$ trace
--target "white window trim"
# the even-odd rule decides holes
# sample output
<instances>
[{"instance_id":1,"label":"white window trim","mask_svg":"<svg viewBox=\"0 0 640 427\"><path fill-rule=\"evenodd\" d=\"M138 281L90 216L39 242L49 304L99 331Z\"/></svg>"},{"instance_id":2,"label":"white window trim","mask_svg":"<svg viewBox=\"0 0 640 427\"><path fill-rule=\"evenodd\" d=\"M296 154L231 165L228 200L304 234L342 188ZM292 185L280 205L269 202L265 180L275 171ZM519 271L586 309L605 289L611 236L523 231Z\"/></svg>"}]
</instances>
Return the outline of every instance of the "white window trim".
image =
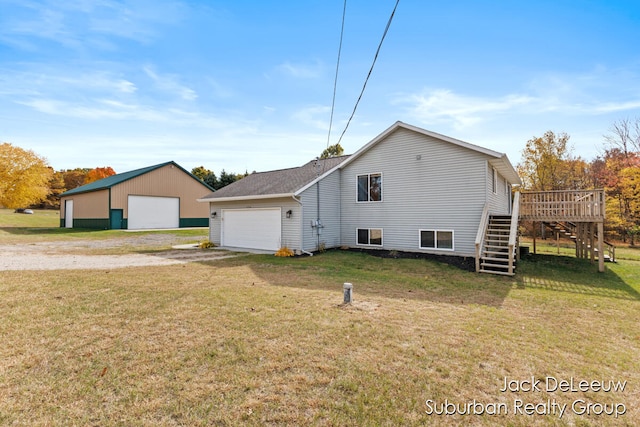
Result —
<instances>
[{"instance_id":1,"label":"white window trim","mask_svg":"<svg viewBox=\"0 0 640 427\"><path fill-rule=\"evenodd\" d=\"M379 247L383 247L384 243L384 233L382 228L371 228L357 227L355 230L355 242L356 246L366 246ZM381 243L380 245L368 243L369 244L362 244L358 242L358 231L361 230L367 230L369 234L369 238L368 239L370 243L371 239L370 234L371 230L380 230L381 238Z\"/></svg>"},{"instance_id":2,"label":"white window trim","mask_svg":"<svg viewBox=\"0 0 640 427\"><path fill-rule=\"evenodd\" d=\"M382 172L373 172L371 173L362 173L356 174L356 191L355 195L356 203L379 203L383 202L384 198L384 178ZM381 181L381 197L379 201L373 201L369 200L365 201L359 201L358 198L358 177L363 176L367 175L369 184L371 175L380 175Z\"/></svg>"},{"instance_id":3,"label":"white window trim","mask_svg":"<svg viewBox=\"0 0 640 427\"><path fill-rule=\"evenodd\" d=\"M498 183L497 170L494 168L492 168L493 172L492 185L492 190L493 194L498 194Z\"/></svg>"},{"instance_id":4,"label":"white window trim","mask_svg":"<svg viewBox=\"0 0 640 427\"><path fill-rule=\"evenodd\" d=\"M419 249L424 250L430 250L447 251L451 252L455 251L455 234L454 230L444 229L419 229L418 232L418 243ZM437 245L438 240L437 237L438 232L450 232L452 236L452 248L438 248ZM421 233L424 231L430 231L434 232L434 242L437 247L423 247L421 240Z\"/></svg>"}]
</instances>

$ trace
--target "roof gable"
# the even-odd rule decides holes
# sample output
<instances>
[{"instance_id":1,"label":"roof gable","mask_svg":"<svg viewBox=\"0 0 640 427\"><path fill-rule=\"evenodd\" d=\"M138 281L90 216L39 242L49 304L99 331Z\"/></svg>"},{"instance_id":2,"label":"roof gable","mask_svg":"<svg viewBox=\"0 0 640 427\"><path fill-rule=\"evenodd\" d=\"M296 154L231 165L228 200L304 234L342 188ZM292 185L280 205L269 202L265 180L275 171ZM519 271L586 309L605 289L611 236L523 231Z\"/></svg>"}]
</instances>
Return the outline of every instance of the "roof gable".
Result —
<instances>
[{"instance_id":1,"label":"roof gable","mask_svg":"<svg viewBox=\"0 0 640 427\"><path fill-rule=\"evenodd\" d=\"M207 188L213 191L211 187L194 176L189 172L173 161L163 163L159 164L126 172L121 173L104 178L93 182L70 190L65 192L60 195L62 197L77 194L107 189L126 181L130 180L142 175L169 165L173 165L200 183Z\"/></svg>"},{"instance_id":2,"label":"roof gable","mask_svg":"<svg viewBox=\"0 0 640 427\"><path fill-rule=\"evenodd\" d=\"M501 153L463 141L398 121L392 125L356 152L342 163L339 167L343 168L383 141L390 135L397 130L402 128L461 147L480 153L488 157L489 161L510 183L520 185L521 181L517 173L504 153Z\"/></svg>"}]
</instances>

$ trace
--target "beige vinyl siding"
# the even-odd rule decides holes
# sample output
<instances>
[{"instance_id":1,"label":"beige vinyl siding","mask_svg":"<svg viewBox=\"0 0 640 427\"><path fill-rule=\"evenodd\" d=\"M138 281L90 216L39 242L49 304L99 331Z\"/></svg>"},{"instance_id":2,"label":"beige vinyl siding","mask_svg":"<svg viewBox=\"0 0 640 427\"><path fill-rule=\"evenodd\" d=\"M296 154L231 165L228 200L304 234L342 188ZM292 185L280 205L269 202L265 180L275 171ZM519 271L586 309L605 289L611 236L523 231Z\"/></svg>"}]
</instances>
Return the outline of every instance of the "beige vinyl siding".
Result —
<instances>
[{"instance_id":1,"label":"beige vinyl siding","mask_svg":"<svg viewBox=\"0 0 640 427\"><path fill-rule=\"evenodd\" d=\"M170 197L180 197L180 218L207 218L209 210L206 204L196 201L212 191L176 166L170 164L116 185L112 188L111 209L123 209L124 218L128 218L127 200L129 195L136 195Z\"/></svg>"},{"instance_id":2,"label":"beige vinyl siding","mask_svg":"<svg viewBox=\"0 0 640 427\"><path fill-rule=\"evenodd\" d=\"M486 183L487 155L405 129L400 128L345 167L342 171L341 202L342 206L342 245L355 246L356 228L383 228L383 249L451 254L471 256L475 253L474 243L479 221L486 198ZM356 203L356 178L358 174L382 173L382 202ZM420 229L439 230L453 230L455 237L455 251L424 250L419 248L419 233Z\"/></svg>"},{"instance_id":3,"label":"beige vinyl siding","mask_svg":"<svg viewBox=\"0 0 640 427\"><path fill-rule=\"evenodd\" d=\"M61 206L60 217L65 219L65 200L73 200L74 202L73 214L74 218L83 219L105 219L109 218L109 189L90 192L72 195L61 199Z\"/></svg>"},{"instance_id":4,"label":"beige vinyl siding","mask_svg":"<svg viewBox=\"0 0 640 427\"><path fill-rule=\"evenodd\" d=\"M205 215L209 215L209 240L215 244L220 246L222 229L221 222L221 213L223 209L273 208L280 207L282 216L281 221L282 226L281 235L281 246L286 246L294 250L300 250L301 246L300 231L302 216L300 204L292 198L284 198L282 199L271 199L231 202L209 203L208 208L206 203L202 203L208 210ZM291 218L286 218L286 211L292 210ZM212 218L213 211L217 213L216 217Z\"/></svg>"},{"instance_id":5,"label":"beige vinyl siding","mask_svg":"<svg viewBox=\"0 0 640 427\"><path fill-rule=\"evenodd\" d=\"M326 249L341 246L340 203L340 171L338 170L323 178L318 185L316 183L304 191L299 197L303 205L303 215L301 233L302 233L303 249L307 251L317 251L319 241ZM311 222L318 218L317 201L317 191L319 187L320 190L320 218L324 227L322 229L322 234L318 237L316 229L311 227Z\"/></svg>"}]
</instances>

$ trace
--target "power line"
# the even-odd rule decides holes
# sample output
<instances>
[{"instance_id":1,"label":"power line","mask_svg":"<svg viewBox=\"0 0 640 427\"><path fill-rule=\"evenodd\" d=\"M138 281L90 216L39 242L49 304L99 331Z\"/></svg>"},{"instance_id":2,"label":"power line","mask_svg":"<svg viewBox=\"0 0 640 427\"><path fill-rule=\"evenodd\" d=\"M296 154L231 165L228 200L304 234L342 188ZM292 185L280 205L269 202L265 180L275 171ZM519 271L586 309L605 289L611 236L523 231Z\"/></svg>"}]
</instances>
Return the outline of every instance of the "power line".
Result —
<instances>
[{"instance_id":1,"label":"power line","mask_svg":"<svg viewBox=\"0 0 640 427\"><path fill-rule=\"evenodd\" d=\"M371 66L367 76L364 82L364 84L350 117L338 141L338 145L340 143L352 120L365 90L368 81L371 75L382 45L390 26L396 10L400 0L397 0L393 10L390 16L383 34L379 44Z\"/></svg>"},{"instance_id":2,"label":"power line","mask_svg":"<svg viewBox=\"0 0 640 427\"><path fill-rule=\"evenodd\" d=\"M340 37L336 68L334 82L333 95L331 109L329 128L327 140L327 148L329 147L335 106L336 93L337 89L337 84L339 69L341 54L342 44L343 40L344 28L346 12L347 0L344 1L341 30Z\"/></svg>"}]
</instances>

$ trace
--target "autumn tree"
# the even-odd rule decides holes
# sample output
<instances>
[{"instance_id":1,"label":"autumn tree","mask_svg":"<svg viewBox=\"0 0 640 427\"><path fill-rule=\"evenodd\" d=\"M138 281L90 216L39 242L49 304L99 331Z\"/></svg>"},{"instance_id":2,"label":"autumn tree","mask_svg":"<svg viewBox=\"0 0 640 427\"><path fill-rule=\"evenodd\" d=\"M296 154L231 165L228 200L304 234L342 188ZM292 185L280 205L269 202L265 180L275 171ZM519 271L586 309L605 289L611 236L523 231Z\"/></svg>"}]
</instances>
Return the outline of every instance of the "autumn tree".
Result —
<instances>
[{"instance_id":1,"label":"autumn tree","mask_svg":"<svg viewBox=\"0 0 640 427\"><path fill-rule=\"evenodd\" d=\"M84 179L84 184L88 184L95 181L117 174L109 165L105 167L97 167L87 172Z\"/></svg>"},{"instance_id":2,"label":"autumn tree","mask_svg":"<svg viewBox=\"0 0 640 427\"><path fill-rule=\"evenodd\" d=\"M528 141L522 152L521 163L517 166L518 172L523 182L523 188L527 190L542 191L567 189L573 187L572 167L568 167L570 162L577 160L571 157L571 149L568 144L570 136L565 133L556 134L548 130L542 137L534 137Z\"/></svg>"},{"instance_id":3,"label":"autumn tree","mask_svg":"<svg viewBox=\"0 0 640 427\"><path fill-rule=\"evenodd\" d=\"M44 200L40 203L38 207L42 209L59 209L60 205L60 195L66 190L63 173L64 172L58 171L53 172L48 184L49 192Z\"/></svg>"},{"instance_id":4,"label":"autumn tree","mask_svg":"<svg viewBox=\"0 0 640 427\"><path fill-rule=\"evenodd\" d=\"M65 185L66 190L70 190L78 187L85 184L85 180L87 175L91 169L87 168L77 168L69 170L62 170L63 178Z\"/></svg>"},{"instance_id":5,"label":"autumn tree","mask_svg":"<svg viewBox=\"0 0 640 427\"><path fill-rule=\"evenodd\" d=\"M321 153L320 158L322 159L326 159L328 158L341 156L344 152L344 150L342 146L338 143L329 146Z\"/></svg>"},{"instance_id":6,"label":"autumn tree","mask_svg":"<svg viewBox=\"0 0 640 427\"><path fill-rule=\"evenodd\" d=\"M218 180L214 172L208 169L204 168L204 166L199 166L192 169L191 173L206 184L215 189L218 184Z\"/></svg>"},{"instance_id":7,"label":"autumn tree","mask_svg":"<svg viewBox=\"0 0 640 427\"><path fill-rule=\"evenodd\" d=\"M46 160L31 150L26 150L3 142L0 146L0 205L9 208L18 208L32 205L46 198L49 191L48 183L53 173Z\"/></svg>"}]
</instances>

